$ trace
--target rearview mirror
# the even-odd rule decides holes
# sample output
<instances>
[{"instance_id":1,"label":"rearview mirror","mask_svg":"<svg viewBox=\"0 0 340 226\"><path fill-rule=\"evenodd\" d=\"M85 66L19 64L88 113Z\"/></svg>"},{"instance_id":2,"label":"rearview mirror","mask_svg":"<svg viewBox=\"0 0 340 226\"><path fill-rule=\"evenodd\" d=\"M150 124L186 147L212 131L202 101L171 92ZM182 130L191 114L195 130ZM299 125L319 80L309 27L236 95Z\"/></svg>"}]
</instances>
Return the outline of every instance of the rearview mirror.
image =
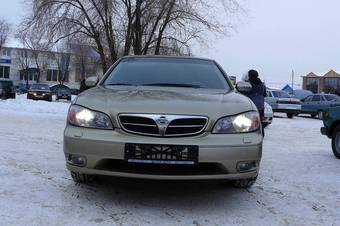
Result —
<instances>
[{"instance_id":1,"label":"rearview mirror","mask_svg":"<svg viewBox=\"0 0 340 226\"><path fill-rule=\"evenodd\" d=\"M85 81L85 85L90 88L91 87L97 86L96 85L98 82L98 77L94 76L90 76L92 77L88 77Z\"/></svg>"},{"instance_id":2,"label":"rearview mirror","mask_svg":"<svg viewBox=\"0 0 340 226\"><path fill-rule=\"evenodd\" d=\"M237 83L236 86L236 90L241 93L244 94L246 94L250 92L252 88L251 84L249 82L245 82L241 81Z\"/></svg>"}]
</instances>

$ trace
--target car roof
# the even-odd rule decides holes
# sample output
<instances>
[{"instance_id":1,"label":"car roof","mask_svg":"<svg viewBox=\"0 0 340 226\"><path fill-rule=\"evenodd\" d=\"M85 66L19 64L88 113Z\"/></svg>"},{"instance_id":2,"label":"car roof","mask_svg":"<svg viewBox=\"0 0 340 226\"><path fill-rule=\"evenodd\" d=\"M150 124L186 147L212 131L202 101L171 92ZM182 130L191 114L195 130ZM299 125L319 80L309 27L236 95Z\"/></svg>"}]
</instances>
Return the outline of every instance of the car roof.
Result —
<instances>
[{"instance_id":1,"label":"car roof","mask_svg":"<svg viewBox=\"0 0 340 226\"><path fill-rule=\"evenodd\" d=\"M143 59L143 58L147 59L150 58L169 59L186 59L197 60L208 61L215 62L214 60L207 58L196 57L188 56L177 56L159 55L133 55L129 56L125 56L120 59L129 59L138 58Z\"/></svg>"}]
</instances>

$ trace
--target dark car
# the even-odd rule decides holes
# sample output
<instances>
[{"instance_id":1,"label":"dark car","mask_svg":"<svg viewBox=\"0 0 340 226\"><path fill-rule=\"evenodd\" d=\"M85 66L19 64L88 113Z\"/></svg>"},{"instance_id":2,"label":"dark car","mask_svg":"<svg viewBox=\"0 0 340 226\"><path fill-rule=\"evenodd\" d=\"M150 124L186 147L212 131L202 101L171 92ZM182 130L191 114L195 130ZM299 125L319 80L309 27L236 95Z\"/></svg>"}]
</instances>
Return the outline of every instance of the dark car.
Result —
<instances>
[{"instance_id":1,"label":"dark car","mask_svg":"<svg viewBox=\"0 0 340 226\"><path fill-rule=\"evenodd\" d=\"M71 90L67 87L61 87L57 89L56 92L56 100L63 99L65 99L71 101Z\"/></svg>"},{"instance_id":2,"label":"dark car","mask_svg":"<svg viewBox=\"0 0 340 226\"><path fill-rule=\"evenodd\" d=\"M15 99L16 95L15 91L15 87L13 83L13 81L9 80L0 80L0 98L3 99L11 98Z\"/></svg>"},{"instance_id":3,"label":"dark car","mask_svg":"<svg viewBox=\"0 0 340 226\"><path fill-rule=\"evenodd\" d=\"M321 120L324 112L330 108L340 106L340 97L336 95L332 94L314 94L316 95L311 95L302 100L302 104L301 113L304 114L309 114L313 117L318 116Z\"/></svg>"},{"instance_id":4,"label":"dark car","mask_svg":"<svg viewBox=\"0 0 340 226\"><path fill-rule=\"evenodd\" d=\"M324 127L321 128L321 132L323 135L327 135L328 137L332 139L332 147L334 155L339 159L340 159L340 107L335 107L337 108L331 108L327 110L323 113L324 117L323 118Z\"/></svg>"},{"instance_id":5,"label":"dark car","mask_svg":"<svg viewBox=\"0 0 340 226\"><path fill-rule=\"evenodd\" d=\"M37 100L41 100L52 101L52 93L49 86L46 84L32 84L29 90L28 91L27 95L27 99Z\"/></svg>"}]
</instances>

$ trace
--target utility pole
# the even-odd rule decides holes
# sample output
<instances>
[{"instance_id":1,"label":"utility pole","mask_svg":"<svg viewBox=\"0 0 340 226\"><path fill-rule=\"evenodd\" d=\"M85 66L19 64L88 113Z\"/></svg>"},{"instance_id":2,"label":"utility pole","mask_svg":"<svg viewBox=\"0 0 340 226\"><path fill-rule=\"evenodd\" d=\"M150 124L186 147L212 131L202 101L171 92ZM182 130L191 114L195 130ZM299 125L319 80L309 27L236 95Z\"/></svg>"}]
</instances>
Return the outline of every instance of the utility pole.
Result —
<instances>
[{"instance_id":1,"label":"utility pole","mask_svg":"<svg viewBox=\"0 0 340 226\"><path fill-rule=\"evenodd\" d=\"M294 70L292 70L292 88L294 94Z\"/></svg>"}]
</instances>

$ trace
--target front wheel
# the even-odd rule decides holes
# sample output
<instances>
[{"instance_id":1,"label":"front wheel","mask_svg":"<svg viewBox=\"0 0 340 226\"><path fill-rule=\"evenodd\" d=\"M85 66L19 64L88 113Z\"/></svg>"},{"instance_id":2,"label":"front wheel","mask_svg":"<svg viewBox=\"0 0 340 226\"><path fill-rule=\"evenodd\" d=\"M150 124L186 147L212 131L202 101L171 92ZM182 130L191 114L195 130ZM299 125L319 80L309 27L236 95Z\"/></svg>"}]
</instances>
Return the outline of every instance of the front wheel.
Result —
<instances>
[{"instance_id":1,"label":"front wheel","mask_svg":"<svg viewBox=\"0 0 340 226\"><path fill-rule=\"evenodd\" d=\"M287 117L291 119L295 116L294 115L293 113L287 113Z\"/></svg>"},{"instance_id":2,"label":"front wheel","mask_svg":"<svg viewBox=\"0 0 340 226\"><path fill-rule=\"evenodd\" d=\"M249 188L255 184L257 177L253 177L255 178L245 179L241 179L233 181L233 183L234 187L241 188Z\"/></svg>"},{"instance_id":3,"label":"front wheel","mask_svg":"<svg viewBox=\"0 0 340 226\"><path fill-rule=\"evenodd\" d=\"M340 159L340 125L338 125L335 129L334 133L333 131L332 140L332 146L333 152L336 158Z\"/></svg>"}]
</instances>

